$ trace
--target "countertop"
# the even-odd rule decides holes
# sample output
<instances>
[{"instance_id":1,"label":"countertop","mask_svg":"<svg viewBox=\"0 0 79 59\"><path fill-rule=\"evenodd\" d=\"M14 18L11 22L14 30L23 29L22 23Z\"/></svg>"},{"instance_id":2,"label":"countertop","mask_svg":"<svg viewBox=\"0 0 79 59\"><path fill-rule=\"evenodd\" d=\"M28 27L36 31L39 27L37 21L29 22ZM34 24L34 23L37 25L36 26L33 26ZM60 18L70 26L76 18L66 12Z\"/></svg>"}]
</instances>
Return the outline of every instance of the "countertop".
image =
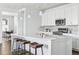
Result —
<instances>
[{"instance_id":1,"label":"countertop","mask_svg":"<svg viewBox=\"0 0 79 59\"><path fill-rule=\"evenodd\" d=\"M38 36L26 36L22 35L12 34L13 38L14 36L26 39L32 39L43 40L55 40L57 38L53 37L47 37L43 38Z\"/></svg>"},{"instance_id":2,"label":"countertop","mask_svg":"<svg viewBox=\"0 0 79 59\"><path fill-rule=\"evenodd\" d=\"M73 38L79 38L79 34L68 34L70 33L66 34L68 33L63 33L64 36L69 36Z\"/></svg>"},{"instance_id":3,"label":"countertop","mask_svg":"<svg viewBox=\"0 0 79 59\"><path fill-rule=\"evenodd\" d=\"M45 41L46 40L47 41L60 39L70 39L71 37L66 34L64 35L53 35L47 36L43 38L39 36L26 36L22 35L12 34L13 37L17 37L25 39L28 39L33 40L31 39L38 40L44 40Z\"/></svg>"}]
</instances>

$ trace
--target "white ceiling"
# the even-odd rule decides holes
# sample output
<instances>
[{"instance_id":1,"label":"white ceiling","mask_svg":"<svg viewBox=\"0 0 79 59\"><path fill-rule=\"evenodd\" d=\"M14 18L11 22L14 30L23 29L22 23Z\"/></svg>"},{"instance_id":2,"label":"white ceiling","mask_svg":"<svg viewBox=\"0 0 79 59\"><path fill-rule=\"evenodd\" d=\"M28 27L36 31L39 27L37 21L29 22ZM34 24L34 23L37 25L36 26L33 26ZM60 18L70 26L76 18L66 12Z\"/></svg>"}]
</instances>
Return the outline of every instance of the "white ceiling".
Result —
<instances>
[{"instance_id":1,"label":"white ceiling","mask_svg":"<svg viewBox=\"0 0 79 59\"><path fill-rule=\"evenodd\" d=\"M53 7L51 8L55 7L66 4L68 3L0 3L0 8L5 8L19 10L17 9L25 8L29 9L30 7L30 9L43 10L47 9Z\"/></svg>"}]
</instances>

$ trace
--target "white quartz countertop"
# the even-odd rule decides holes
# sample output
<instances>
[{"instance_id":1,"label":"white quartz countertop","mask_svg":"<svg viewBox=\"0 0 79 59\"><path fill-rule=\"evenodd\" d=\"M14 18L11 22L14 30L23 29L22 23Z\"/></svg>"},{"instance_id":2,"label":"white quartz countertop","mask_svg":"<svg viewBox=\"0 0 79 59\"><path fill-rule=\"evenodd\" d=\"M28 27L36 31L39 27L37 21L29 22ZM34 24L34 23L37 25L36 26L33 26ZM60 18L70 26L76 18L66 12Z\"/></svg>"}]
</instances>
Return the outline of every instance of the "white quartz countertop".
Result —
<instances>
[{"instance_id":1,"label":"white quartz countertop","mask_svg":"<svg viewBox=\"0 0 79 59\"><path fill-rule=\"evenodd\" d=\"M26 36L14 34L12 34L13 38L14 36L26 39L32 39L43 40L55 40L57 38L53 37L46 37L44 38L36 36Z\"/></svg>"},{"instance_id":2,"label":"white quartz countertop","mask_svg":"<svg viewBox=\"0 0 79 59\"><path fill-rule=\"evenodd\" d=\"M26 36L22 35L12 34L12 37L17 37L25 39L28 39L33 40L31 39L38 40L42 40L47 41L60 39L68 39L69 38L70 39L72 37L68 35L70 34L58 35L54 35L48 36L44 38L37 36ZM79 36L78 35L78 37L79 37Z\"/></svg>"},{"instance_id":3,"label":"white quartz countertop","mask_svg":"<svg viewBox=\"0 0 79 59\"><path fill-rule=\"evenodd\" d=\"M63 33L63 35L72 37L73 38L79 38L79 34L69 34Z\"/></svg>"}]
</instances>

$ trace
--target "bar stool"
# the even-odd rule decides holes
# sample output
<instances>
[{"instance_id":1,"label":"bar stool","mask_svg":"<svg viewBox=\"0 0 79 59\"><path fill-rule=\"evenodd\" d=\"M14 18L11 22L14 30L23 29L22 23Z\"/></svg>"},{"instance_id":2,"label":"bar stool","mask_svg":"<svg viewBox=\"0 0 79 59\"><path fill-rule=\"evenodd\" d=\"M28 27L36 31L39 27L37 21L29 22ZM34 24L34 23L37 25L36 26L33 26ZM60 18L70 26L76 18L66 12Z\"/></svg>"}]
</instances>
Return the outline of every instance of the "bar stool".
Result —
<instances>
[{"instance_id":1,"label":"bar stool","mask_svg":"<svg viewBox=\"0 0 79 59\"><path fill-rule=\"evenodd\" d=\"M24 44L23 42L24 46L24 51L26 51L26 48L25 50L26 46L24 45L29 44L31 43L29 42L31 41L24 40ZM30 45L29 46L29 53L30 51Z\"/></svg>"},{"instance_id":2,"label":"bar stool","mask_svg":"<svg viewBox=\"0 0 79 59\"><path fill-rule=\"evenodd\" d=\"M34 42L30 44L31 47L35 49L35 55L37 55L37 48L41 48L42 54L43 56L43 44L40 44L36 42Z\"/></svg>"},{"instance_id":3,"label":"bar stool","mask_svg":"<svg viewBox=\"0 0 79 59\"><path fill-rule=\"evenodd\" d=\"M22 39L16 38L16 44L17 42L16 47L16 48L18 52L21 50L22 50Z\"/></svg>"}]
</instances>

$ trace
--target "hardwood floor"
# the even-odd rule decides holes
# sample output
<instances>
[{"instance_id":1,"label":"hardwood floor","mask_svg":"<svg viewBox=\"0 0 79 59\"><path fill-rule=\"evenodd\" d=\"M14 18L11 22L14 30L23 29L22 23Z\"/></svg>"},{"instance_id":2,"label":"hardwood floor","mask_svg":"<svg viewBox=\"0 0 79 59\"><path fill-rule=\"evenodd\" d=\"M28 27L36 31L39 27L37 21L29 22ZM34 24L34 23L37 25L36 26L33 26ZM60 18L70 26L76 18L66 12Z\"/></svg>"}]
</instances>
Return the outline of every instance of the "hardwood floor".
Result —
<instances>
[{"instance_id":1,"label":"hardwood floor","mask_svg":"<svg viewBox=\"0 0 79 59\"><path fill-rule=\"evenodd\" d=\"M0 56L1 54L1 50L2 44L0 44Z\"/></svg>"},{"instance_id":2,"label":"hardwood floor","mask_svg":"<svg viewBox=\"0 0 79 59\"><path fill-rule=\"evenodd\" d=\"M4 55L11 55L11 40L4 40L2 44L2 45L1 52L2 50L1 54Z\"/></svg>"},{"instance_id":3,"label":"hardwood floor","mask_svg":"<svg viewBox=\"0 0 79 59\"><path fill-rule=\"evenodd\" d=\"M21 50L22 51L17 52L19 51L14 51L13 50L12 55L35 55L31 53L30 52Z\"/></svg>"}]
</instances>

